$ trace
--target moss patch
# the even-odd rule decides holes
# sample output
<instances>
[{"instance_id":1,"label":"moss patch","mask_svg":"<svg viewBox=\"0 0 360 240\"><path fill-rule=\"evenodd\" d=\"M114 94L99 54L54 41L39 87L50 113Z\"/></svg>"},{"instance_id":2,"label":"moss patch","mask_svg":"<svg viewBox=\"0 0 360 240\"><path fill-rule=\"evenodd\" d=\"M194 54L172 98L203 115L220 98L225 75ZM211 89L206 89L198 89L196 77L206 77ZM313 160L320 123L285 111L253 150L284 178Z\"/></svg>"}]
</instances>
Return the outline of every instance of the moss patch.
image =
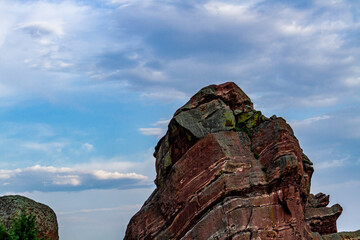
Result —
<instances>
[{"instance_id":1,"label":"moss patch","mask_svg":"<svg viewBox=\"0 0 360 240\"><path fill-rule=\"evenodd\" d=\"M232 111L226 111L224 115L225 115L225 127L229 127L234 128L235 126L235 122L233 121L235 121Z\"/></svg>"},{"instance_id":2,"label":"moss patch","mask_svg":"<svg viewBox=\"0 0 360 240\"><path fill-rule=\"evenodd\" d=\"M259 125L261 123L265 121L265 116L262 115L261 111L251 110L253 111L245 112L241 113L237 115L237 122L235 126L235 130L238 131L242 131L247 133L250 138L252 138L251 130L255 127Z\"/></svg>"}]
</instances>

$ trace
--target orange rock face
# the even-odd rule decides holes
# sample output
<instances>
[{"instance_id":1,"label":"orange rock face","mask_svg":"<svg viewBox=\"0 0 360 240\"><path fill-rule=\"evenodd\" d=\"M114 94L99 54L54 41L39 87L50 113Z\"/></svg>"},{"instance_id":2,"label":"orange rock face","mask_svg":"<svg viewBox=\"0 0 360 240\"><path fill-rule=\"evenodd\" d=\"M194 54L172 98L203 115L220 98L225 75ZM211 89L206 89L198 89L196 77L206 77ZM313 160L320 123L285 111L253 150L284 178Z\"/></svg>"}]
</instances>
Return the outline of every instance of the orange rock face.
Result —
<instances>
[{"instance_id":1,"label":"orange rock face","mask_svg":"<svg viewBox=\"0 0 360 240\"><path fill-rule=\"evenodd\" d=\"M275 116L267 118L254 109L250 99L234 82L218 85L212 85L202 89L177 111L170 122L167 133L159 142L155 150L157 176L155 180L157 187L138 213L131 219L127 229L125 239L322 239L321 235L336 232L336 220L341 212L339 204L327 209L326 197L310 195L310 184L313 171L312 164L303 153L291 128L284 119Z\"/></svg>"}]
</instances>

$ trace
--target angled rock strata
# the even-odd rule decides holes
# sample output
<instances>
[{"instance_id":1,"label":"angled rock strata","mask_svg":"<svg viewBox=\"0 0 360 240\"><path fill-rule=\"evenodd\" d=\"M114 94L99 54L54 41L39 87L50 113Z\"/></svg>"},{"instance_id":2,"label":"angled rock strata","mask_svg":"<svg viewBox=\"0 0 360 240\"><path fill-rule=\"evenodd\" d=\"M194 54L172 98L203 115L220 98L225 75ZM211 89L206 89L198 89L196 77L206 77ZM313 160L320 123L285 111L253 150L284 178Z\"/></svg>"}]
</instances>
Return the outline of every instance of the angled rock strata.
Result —
<instances>
[{"instance_id":1,"label":"angled rock strata","mask_svg":"<svg viewBox=\"0 0 360 240\"><path fill-rule=\"evenodd\" d=\"M177 110L169 124L167 133L159 142L155 150L157 176L155 181L157 188L130 221L127 228L125 239L334 239L338 239L328 234L336 233L336 220L343 209L338 205L327 207L330 198L324 194L310 195L311 178L313 171L312 163L303 152L291 128L283 118L274 116L267 118L261 112L254 109L251 100L236 84L230 82L219 85L211 85L202 89L189 100L184 106ZM352 233L355 237L360 234Z\"/></svg>"},{"instance_id":2,"label":"angled rock strata","mask_svg":"<svg viewBox=\"0 0 360 240\"><path fill-rule=\"evenodd\" d=\"M49 240L59 240L58 231L58 227L57 218L55 212L51 208L46 205L36 202L30 199L23 196L15 195L9 195L0 197L0 221L8 228L10 227L12 218L16 216L20 211L26 211L35 215L36 219L36 225L39 231L39 237L44 237Z\"/></svg>"}]
</instances>

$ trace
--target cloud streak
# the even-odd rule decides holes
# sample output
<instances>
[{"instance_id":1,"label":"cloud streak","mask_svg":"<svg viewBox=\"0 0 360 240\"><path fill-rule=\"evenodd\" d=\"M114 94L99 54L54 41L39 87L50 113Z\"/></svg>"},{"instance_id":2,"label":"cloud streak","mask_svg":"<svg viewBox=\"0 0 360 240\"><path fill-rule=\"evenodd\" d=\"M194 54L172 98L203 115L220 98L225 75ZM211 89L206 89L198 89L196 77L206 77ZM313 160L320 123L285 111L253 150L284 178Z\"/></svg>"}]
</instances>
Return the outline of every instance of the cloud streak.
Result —
<instances>
[{"instance_id":1,"label":"cloud streak","mask_svg":"<svg viewBox=\"0 0 360 240\"><path fill-rule=\"evenodd\" d=\"M90 170L86 170L78 168L59 168L51 166L44 166L37 165L21 169L9 170L0 170L0 184L2 187L2 191L18 191L16 192L26 191L30 192L35 191L47 192L62 191L80 191L92 189L129 189L145 187L153 187L147 176L146 176L132 172L126 173L115 171L108 171L100 169Z\"/></svg>"},{"instance_id":2,"label":"cloud streak","mask_svg":"<svg viewBox=\"0 0 360 240\"><path fill-rule=\"evenodd\" d=\"M342 158L344 159L340 159L328 161L317 163L315 166L315 168L319 170L331 168L344 166L346 162L349 159L347 158Z\"/></svg>"},{"instance_id":3,"label":"cloud streak","mask_svg":"<svg viewBox=\"0 0 360 240\"><path fill-rule=\"evenodd\" d=\"M290 123L292 127L296 128L299 127L304 127L310 125L319 121L326 120L331 118L331 116L325 115L321 115L323 116L319 116L308 118L303 120L293 121Z\"/></svg>"}]
</instances>

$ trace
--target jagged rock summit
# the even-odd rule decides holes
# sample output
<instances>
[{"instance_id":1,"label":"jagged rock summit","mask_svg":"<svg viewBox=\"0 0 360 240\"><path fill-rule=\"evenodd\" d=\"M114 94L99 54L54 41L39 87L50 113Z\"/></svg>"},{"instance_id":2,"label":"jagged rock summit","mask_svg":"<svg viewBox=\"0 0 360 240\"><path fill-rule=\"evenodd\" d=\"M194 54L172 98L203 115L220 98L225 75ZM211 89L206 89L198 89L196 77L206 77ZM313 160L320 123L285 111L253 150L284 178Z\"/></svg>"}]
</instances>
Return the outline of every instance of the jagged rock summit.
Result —
<instances>
[{"instance_id":1,"label":"jagged rock summit","mask_svg":"<svg viewBox=\"0 0 360 240\"><path fill-rule=\"evenodd\" d=\"M48 206L23 196L17 195L9 195L0 197L0 221L8 228L10 227L12 218L16 216L20 211L26 211L27 213L31 213L35 215L36 225L39 231L39 237L43 237L48 240L59 240L58 231L58 227L57 218L55 212Z\"/></svg>"},{"instance_id":2,"label":"jagged rock summit","mask_svg":"<svg viewBox=\"0 0 360 240\"><path fill-rule=\"evenodd\" d=\"M291 128L284 119L274 116L267 118L259 111L255 110L249 97L234 83L230 82L219 85L211 85L200 90L184 106L177 110L169 124L167 133L159 142L155 149L157 177L155 181L157 188L130 221L127 228L125 239L290 239L341 239L339 234L331 234L336 232L336 220L343 210L338 204L328 208L329 196L321 193L316 195L310 194L311 177L313 172L312 163L303 152ZM355 239L360 235L356 232L347 234Z\"/></svg>"}]
</instances>

